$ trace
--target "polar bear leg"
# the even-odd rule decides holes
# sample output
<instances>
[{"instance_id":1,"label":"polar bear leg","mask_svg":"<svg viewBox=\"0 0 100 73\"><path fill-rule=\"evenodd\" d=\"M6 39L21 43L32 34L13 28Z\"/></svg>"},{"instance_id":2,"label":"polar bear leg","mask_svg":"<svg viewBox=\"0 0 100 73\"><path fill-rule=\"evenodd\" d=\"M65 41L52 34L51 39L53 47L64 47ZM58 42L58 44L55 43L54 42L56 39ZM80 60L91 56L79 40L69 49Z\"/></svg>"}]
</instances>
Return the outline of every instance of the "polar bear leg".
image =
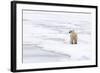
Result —
<instances>
[{"instance_id":1,"label":"polar bear leg","mask_svg":"<svg viewBox=\"0 0 100 73\"><path fill-rule=\"evenodd\" d=\"M75 44L77 44L77 39L73 40L75 41Z\"/></svg>"}]
</instances>

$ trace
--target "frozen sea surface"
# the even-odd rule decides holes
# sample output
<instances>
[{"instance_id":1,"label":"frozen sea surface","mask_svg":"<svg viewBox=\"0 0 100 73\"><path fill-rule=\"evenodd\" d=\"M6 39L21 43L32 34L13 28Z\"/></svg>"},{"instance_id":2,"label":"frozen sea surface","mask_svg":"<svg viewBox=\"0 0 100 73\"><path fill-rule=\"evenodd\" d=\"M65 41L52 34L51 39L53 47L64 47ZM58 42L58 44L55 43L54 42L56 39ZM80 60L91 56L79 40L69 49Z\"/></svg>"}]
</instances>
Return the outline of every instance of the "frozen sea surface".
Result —
<instances>
[{"instance_id":1,"label":"frozen sea surface","mask_svg":"<svg viewBox=\"0 0 100 73\"><path fill-rule=\"evenodd\" d=\"M92 54L91 45L89 44L90 43L83 40L78 40L78 44L75 44L73 45L69 43L71 41L64 42L64 39L61 40L61 38L59 39L54 39L54 40L49 38L48 40L41 39L41 41L34 40L34 43L32 44L23 44L23 62L26 63L36 63L51 62L57 62L66 61L70 61L74 60L73 61L77 60L81 61L79 60L90 60L92 58ZM89 39L88 37L85 38ZM84 35L83 37L85 37Z\"/></svg>"},{"instance_id":2,"label":"frozen sea surface","mask_svg":"<svg viewBox=\"0 0 100 73\"><path fill-rule=\"evenodd\" d=\"M64 13L50 12L32 11L23 11L23 63L35 63L52 62L70 61L81 60L91 60L92 56L91 37L91 14L71 13ZM75 30L77 32L78 36L78 44L73 44L75 45L70 44L70 40L69 33L67 33L71 30Z\"/></svg>"},{"instance_id":3,"label":"frozen sea surface","mask_svg":"<svg viewBox=\"0 0 100 73\"><path fill-rule=\"evenodd\" d=\"M58 62L64 59L69 60L70 56L67 54L59 53L55 51L50 51L49 49L49 51L37 46L31 45L24 45L24 57L23 55L24 59L24 63L36 63L39 62L39 63L43 62L41 63L46 62L57 62L58 60ZM33 48L34 48L34 49L33 50Z\"/></svg>"}]
</instances>

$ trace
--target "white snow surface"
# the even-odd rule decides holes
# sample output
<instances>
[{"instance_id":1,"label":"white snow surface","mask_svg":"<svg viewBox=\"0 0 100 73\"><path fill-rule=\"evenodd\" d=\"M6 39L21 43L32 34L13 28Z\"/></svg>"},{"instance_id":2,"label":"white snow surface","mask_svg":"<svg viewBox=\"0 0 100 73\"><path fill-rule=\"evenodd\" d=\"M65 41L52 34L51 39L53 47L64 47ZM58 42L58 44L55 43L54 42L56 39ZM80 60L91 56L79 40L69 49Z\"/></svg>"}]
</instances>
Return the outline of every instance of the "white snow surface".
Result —
<instances>
[{"instance_id":1,"label":"white snow surface","mask_svg":"<svg viewBox=\"0 0 100 73\"><path fill-rule=\"evenodd\" d=\"M50 12L32 11L23 11L23 62L26 63L32 63L37 62L35 63L48 62L54 62L63 61L86 60L91 60L92 56L91 33L91 14L74 13L70 13ZM78 36L78 43L76 44L70 44L70 37L68 32L71 30L75 30L77 32Z\"/></svg>"}]
</instances>

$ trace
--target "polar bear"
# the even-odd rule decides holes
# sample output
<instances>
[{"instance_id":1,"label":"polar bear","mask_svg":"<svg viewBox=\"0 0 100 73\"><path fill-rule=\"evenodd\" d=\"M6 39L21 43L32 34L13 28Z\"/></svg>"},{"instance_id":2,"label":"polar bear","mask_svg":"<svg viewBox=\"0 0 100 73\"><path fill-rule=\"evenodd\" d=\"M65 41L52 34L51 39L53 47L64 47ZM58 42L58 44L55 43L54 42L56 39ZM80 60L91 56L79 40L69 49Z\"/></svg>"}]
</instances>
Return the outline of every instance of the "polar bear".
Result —
<instances>
[{"instance_id":1,"label":"polar bear","mask_svg":"<svg viewBox=\"0 0 100 73\"><path fill-rule=\"evenodd\" d=\"M72 31L69 31L70 35L70 43L73 44L77 44L77 38L78 40L77 34L74 30L70 30Z\"/></svg>"}]
</instances>

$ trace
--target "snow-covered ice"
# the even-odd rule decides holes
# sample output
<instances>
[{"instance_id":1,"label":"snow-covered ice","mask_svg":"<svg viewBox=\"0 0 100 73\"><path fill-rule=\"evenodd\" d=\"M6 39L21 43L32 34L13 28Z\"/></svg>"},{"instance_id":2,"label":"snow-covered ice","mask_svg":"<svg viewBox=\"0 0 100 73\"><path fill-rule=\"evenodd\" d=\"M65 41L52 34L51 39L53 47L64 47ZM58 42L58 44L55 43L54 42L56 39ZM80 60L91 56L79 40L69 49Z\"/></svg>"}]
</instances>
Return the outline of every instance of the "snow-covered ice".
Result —
<instances>
[{"instance_id":1,"label":"snow-covered ice","mask_svg":"<svg viewBox=\"0 0 100 73\"><path fill-rule=\"evenodd\" d=\"M91 60L92 56L92 52L91 48L92 43L91 42L91 14L73 13L50 12L32 11L23 11L23 63L32 63L55 62L64 61L87 60ZM71 30L75 30L78 34L78 44L70 44L70 40L69 33L67 33Z\"/></svg>"}]
</instances>

